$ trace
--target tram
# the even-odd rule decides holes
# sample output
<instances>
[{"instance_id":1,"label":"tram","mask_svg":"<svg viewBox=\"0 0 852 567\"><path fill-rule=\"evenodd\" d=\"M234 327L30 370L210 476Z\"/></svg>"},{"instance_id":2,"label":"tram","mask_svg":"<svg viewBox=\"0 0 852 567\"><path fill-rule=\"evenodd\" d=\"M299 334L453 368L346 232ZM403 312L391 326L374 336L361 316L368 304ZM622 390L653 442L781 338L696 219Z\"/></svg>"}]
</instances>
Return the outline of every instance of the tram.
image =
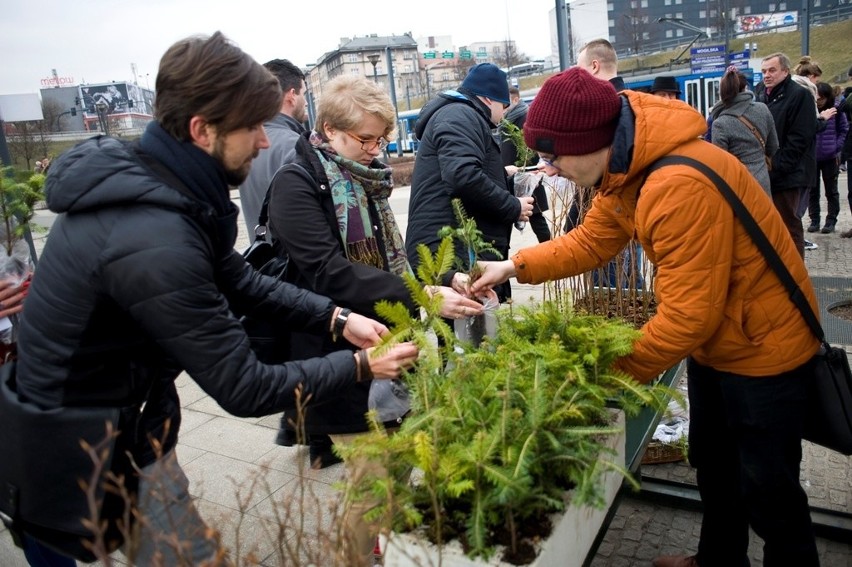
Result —
<instances>
[{"instance_id":1,"label":"tram","mask_svg":"<svg viewBox=\"0 0 852 567\"><path fill-rule=\"evenodd\" d=\"M629 76L623 76L626 88L637 91L648 92L656 76L673 76L678 84L682 93L681 98L706 117L711 109L720 99L720 82L724 72L720 71L701 73L692 73L690 68L670 71L662 71L652 74ZM751 83L753 79L753 71L746 68L743 72Z\"/></svg>"}]
</instances>

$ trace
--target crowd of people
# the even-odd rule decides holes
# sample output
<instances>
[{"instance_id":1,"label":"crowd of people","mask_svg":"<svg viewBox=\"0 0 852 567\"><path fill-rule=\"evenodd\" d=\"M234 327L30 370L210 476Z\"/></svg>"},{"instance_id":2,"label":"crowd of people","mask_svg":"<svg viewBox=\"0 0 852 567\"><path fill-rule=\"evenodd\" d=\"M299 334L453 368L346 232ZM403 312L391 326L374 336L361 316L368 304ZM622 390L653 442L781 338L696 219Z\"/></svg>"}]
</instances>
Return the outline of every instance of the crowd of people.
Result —
<instances>
[{"instance_id":1,"label":"crowd of people","mask_svg":"<svg viewBox=\"0 0 852 567\"><path fill-rule=\"evenodd\" d=\"M21 314L17 359L0 366L0 414L15 424L5 436L17 448L16 461L30 465L25 476L0 466L16 497L0 499L0 509L31 565L74 565L73 557L87 557L78 522L92 511L77 483L91 468L78 440L96 441L106 420L119 434L109 440L111 471L142 479L130 485L139 522L129 545L137 565L223 562L217 542L189 498L189 485L174 454L181 416L174 380L184 371L226 410L241 417L284 413L278 443L306 442L316 468L340 461L331 445L347 445L368 430L367 411L374 410L391 434L411 412L403 376L419 355L412 342L375 350L389 330L375 306L379 300L401 301L418 318L404 278L417 272L419 244L437 250L440 228L457 224L451 200L458 199L493 248L474 259L461 247L455 253L468 264L453 268L426 293L442 296L442 317L455 320L483 313L483 301L508 301L511 277L531 284L569 277L609 265L611 271L628 270L645 255L655 267L656 316L646 323L632 353L618 360L617 369L643 383L687 358L690 411L689 451L704 509L697 555L657 557L656 567L746 566L749 527L763 539L765 566L819 565L806 495L799 482L804 399L819 343L710 176L684 160L708 167L731 187L759 225L816 312L816 297L805 267L804 213L809 212L808 232L834 233L838 227L840 166L851 158L848 96L822 81L819 65L804 57L796 68L783 52L762 59L763 82L753 92L741 72L730 67L721 79L719 102L706 119L685 102L674 77L660 76L647 94L625 89L610 42L596 39L578 51L578 65L548 78L530 106L508 85L506 73L489 62L473 66L458 88L437 94L421 111L405 241L388 202L394 187L390 168L379 159L395 131L394 106L382 88L364 77L340 76L324 84L313 129L306 128L305 76L286 59L260 64L218 33L178 41L164 54L157 78L156 117L136 144L97 136L52 160L46 186L47 205L58 214L31 286L0 291L0 314ZM260 274L234 249L239 211L230 201L229 189L238 186L249 233L266 219L275 250L289 261L285 282ZM562 234L541 215L550 206L542 185L531 195L516 195L512 184L526 164L580 186ZM345 552L353 565L370 565L377 526L368 520L371 501L347 505ZM290 338L278 359L259 359L239 321L245 315L265 320ZM530 221L540 243L508 257L513 225ZM530 164L497 127L514 123L534 155ZM346 461L347 474L356 478L374 462ZM820 209L821 181L828 204L824 220ZM474 261L482 268L477 280L466 275ZM621 264L611 260L625 248L632 251Z\"/></svg>"}]
</instances>

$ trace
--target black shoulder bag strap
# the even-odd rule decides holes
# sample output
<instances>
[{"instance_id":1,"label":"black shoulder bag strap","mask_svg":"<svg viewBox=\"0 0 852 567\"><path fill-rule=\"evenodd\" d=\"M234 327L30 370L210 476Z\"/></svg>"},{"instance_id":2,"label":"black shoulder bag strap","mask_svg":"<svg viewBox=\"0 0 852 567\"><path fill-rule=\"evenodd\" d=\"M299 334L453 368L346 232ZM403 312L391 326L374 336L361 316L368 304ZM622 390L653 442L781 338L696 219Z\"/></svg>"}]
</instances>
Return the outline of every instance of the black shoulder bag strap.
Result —
<instances>
[{"instance_id":1,"label":"black shoulder bag strap","mask_svg":"<svg viewBox=\"0 0 852 567\"><path fill-rule=\"evenodd\" d=\"M814 335L823 345L827 353L830 349L825 339L824 332L814 311L778 254L752 215L727 182L719 175L704 163L686 156L665 156L652 164L648 171L649 174L658 169L670 165L684 165L695 168L711 180L729 204L749 235L787 291L791 300L801 313L805 321Z\"/></svg>"},{"instance_id":2,"label":"black shoulder bag strap","mask_svg":"<svg viewBox=\"0 0 852 567\"><path fill-rule=\"evenodd\" d=\"M281 166L272 176L263 201L261 207L256 227L254 232L255 238L255 242L266 242L268 219L268 208L274 181L280 172L287 170L292 170L297 172L308 181L313 182L313 180L308 172L304 167L297 163L289 163Z\"/></svg>"}]
</instances>

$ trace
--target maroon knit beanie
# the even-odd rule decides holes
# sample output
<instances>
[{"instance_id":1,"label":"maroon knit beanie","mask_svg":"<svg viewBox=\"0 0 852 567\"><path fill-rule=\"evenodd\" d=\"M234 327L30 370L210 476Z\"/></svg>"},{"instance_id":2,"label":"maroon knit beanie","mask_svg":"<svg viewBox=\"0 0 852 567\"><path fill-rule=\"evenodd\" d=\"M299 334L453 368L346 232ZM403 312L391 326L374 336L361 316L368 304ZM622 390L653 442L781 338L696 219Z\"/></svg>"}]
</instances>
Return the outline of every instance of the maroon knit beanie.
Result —
<instances>
[{"instance_id":1,"label":"maroon knit beanie","mask_svg":"<svg viewBox=\"0 0 852 567\"><path fill-rule=\"evenodd\" d=\"M573 67L548 79L543 85L531 104L523 129L526 144L534 150L555 155L583 155L592 153L612 143L621 106L620 98L609 81L599 80L580 67Z\"/></svg>"}]
</instances>

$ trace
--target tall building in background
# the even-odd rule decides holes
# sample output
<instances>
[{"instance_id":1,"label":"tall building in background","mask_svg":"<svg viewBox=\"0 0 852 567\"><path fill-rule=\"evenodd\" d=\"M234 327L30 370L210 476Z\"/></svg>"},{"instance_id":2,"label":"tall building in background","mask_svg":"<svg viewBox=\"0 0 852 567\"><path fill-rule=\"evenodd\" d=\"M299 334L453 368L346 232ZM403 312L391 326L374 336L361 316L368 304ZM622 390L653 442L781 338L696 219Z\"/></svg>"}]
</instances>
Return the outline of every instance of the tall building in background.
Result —
<instances>
[{"instance_id":1,"label":"tall building in background","mask_svg":"<svg viewBox=\"0 0 852 567\"><path fill-rule=\"evenodd\" d=\"M749 34L791 30L799 27L799 11L802 2L762 0L574 0L568 2L566 11L569 22L571 42L569 53L576 54L580 47L591 39L606 38L613 44L620 56L627 56L638 53L652 53L671 49L688 44L698 34L690 26L706 33L710 37L701 40L705 43L723 43L726 25L730 38ZM812 25L852 17L852 0L811 0L810 16ZM556 9L550 9L551 57L554 67L558 66L558 46L556 29ZM680 21L688 26L679 26Z\"/></svg>"}]
</instances>

